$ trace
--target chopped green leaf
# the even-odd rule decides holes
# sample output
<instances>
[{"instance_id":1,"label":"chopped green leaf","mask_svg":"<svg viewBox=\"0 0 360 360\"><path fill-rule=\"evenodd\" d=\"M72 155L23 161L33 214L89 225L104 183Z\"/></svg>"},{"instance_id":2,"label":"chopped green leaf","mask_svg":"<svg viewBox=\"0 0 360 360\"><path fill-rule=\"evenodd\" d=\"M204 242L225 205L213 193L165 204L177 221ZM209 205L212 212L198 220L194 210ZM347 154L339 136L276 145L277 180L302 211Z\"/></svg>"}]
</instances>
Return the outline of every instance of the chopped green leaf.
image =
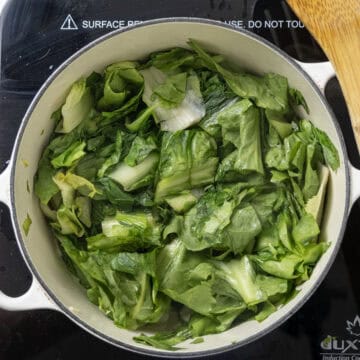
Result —
<instances>
[{"instance_id":1,"label":"chopped green leaf","mask_svg":"<svg viewBox=\"0 0 360 360\"><path fill-rule=\"evenodd\" d=\"M109 175L110 178L116 181L123 186L125 191L130 191L146 186L150 184L154 177L155 170L159 160L159 156L155 151L149 155L141 162L135 166L130 166L123 162L112 171Z\"/></svg>"},{"instance_id":2,"label":"chopped green leaf","mask_svg":"<svg viewBox=\"0 0 360 360\"><path fill-rule=\"evenodd\" d=\"M22 225L25 235L27 236L29 232L31 224L32 224L32 221L28 213L27 216L24 221Z\"/></svg>"},{"instance_id":3,"label":"chopped green leaf","mask_svg":"<svg viewBox=\"0 0 360 360\"><path fill-rule=\"evenodd\" d=\"M69 167L70 167L78 160L86 154L84 150L86 144L83 140L82 142L78 141L76 142L75 142L61 154L51 160L51 164L52 164L54 168Z\"/></svg>"},{"instance_id":4,"label":"chopped green leaf","mask_svg":"<svg viewBox=\"0 0 360 360\"><path fill-rule=\"evenodd\" d=\"M175 131L185 129L199 122L205 113L205 109L200 89L199 81L196 75L191 75L186 79L186 74L175 75L169 78L166 74L154 67L151 67L141 71L145 81L145 86L143 96L143 101L150 107L154 107L153 113L157 123L160 123L162 131ZM170 88L172 92L165 96L165 95Z\"/></svg>"},{"instance_id":5,"label":"chopped green leaf","mask_svg":"<svg viewBox=\"0 0 360 360\"><path fill-rule=\"evenodd\" d=\"M66 98L65 104L61 107L62 120L58 125L56 131L60 133L68 133L78 126L81 122L85 120L89 113L93 105L93 100L90 89L86 84L86 79L80 79L72 85L69 93Z\"/></svg>"}]
</instances>

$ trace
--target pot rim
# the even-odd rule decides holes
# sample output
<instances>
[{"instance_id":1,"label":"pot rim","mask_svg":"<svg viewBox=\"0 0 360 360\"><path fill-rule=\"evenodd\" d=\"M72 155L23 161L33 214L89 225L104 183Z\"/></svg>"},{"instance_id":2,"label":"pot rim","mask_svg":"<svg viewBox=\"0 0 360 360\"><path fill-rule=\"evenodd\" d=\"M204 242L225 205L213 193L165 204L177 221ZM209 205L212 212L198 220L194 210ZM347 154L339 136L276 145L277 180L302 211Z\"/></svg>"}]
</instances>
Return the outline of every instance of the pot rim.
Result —
<instances>
[{"instance_id":1,"label":"pot rim","mask_svg":"<svg viewBox=\"0 0 360 360\"><path fill-rule=\"evenodd\" d=\"M60 65L47 79L38 91L29 106L23 118L17 134L10 162L12 167L10 177L11 216L13 227L19 248L26 263L32 273L61 312L86 331L114 346L140 354L165 358L194 358L218 354L234 350L261 338L281 325L287 320L305 304L322 282L334 261L340 247L345 231L350 203L350 176L348 155L342 132L333 112L320 90L307 73L289 55L267 40L245 29L236 28L216 20L193 17L169 17L144 21L139 24L110 32L94 40L77 51ZM147 349L128 344L110 337L86 323L68 309L56 296L43 280L33 264L30 256L27 250L22 236L15 206L14 180L17 156L24 131L32 114L40 99L50 85L64 69L85 52L103 42L124 32L143 27L164 23L190 23L206 24L238 32L269 48L296 68L319 96L321 103L329 113L340 141L341 149L344 158L345 178L345 209L340 231L335 243L333 255L326 264L315 283L306 296L303 296L296 306L281 318L266 328L247 338L234 344L223 346L212 350L192 351L181 353L166 351L159 351L154 348Z\"/></svg>"}]
</instances>

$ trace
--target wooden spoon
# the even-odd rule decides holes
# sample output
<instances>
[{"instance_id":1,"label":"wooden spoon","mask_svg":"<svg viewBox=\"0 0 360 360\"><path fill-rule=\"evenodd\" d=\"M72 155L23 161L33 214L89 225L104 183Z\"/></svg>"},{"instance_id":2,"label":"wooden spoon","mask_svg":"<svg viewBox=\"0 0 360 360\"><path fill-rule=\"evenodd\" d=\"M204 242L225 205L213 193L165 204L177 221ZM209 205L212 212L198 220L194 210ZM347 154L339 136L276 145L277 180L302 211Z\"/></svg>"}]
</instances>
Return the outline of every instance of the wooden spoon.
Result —
<instances>
[{"instance_id":1,"label":"wooden spoon","mask_svg":"<svg viewBox=\"0 0 360 360\"><path fill-rule=\"evenodd\" d=\"M318 42L334 67L348 106L355 137L360 152L360 0L286 0L290 6Z\"/></svg>"}]
</instances>

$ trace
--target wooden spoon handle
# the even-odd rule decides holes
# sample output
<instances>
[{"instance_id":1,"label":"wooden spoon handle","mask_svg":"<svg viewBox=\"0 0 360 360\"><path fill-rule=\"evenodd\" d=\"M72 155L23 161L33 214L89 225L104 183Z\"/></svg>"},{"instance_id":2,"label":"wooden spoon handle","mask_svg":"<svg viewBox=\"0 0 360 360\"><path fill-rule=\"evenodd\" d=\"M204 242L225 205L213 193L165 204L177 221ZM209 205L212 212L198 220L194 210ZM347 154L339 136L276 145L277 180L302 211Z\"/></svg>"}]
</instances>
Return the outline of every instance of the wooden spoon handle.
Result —
<instances>
[{"instance_id":1,"label":"wooden spoon handle","mask_svg":"<svg viewBox=\"0 0 360 360\"><path fill-rule=\"evenodd\" d=\"M292 9L318 42L333 65L346 100L351 119L353 129L359 152L360 152L360 0L286 0Z\"/></svg>"}]
</instances>

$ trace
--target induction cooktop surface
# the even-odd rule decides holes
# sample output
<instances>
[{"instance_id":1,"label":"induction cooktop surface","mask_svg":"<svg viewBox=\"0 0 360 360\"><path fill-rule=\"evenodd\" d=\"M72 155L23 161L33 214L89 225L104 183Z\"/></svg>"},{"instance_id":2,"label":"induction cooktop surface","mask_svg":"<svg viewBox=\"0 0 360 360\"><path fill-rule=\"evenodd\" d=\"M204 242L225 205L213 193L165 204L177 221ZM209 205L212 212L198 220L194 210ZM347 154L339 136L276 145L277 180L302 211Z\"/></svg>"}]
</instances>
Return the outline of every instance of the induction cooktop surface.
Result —
<instances>
[{"instance_id":1,"label":"induction cooktop surface","mask_svg":"<svg viewBox=\"0 0 360 360\"><path fill-rule=\"evenodd\" d=\"M65 0L8 0L0 16L0 165L3 170L11 153L17 131L27 107L38 89L52 72L68 57L83 46L105 33L149 19L178 16L207 18L222 21L234 27L244 27L269 40L295 58L302 61L325 61L326 57L311 36L283 1L263 0L131 0L89 0L85 1ZM356 360L360 358L360 271L358 266L360 255L360 208L358 202L352 209L341 249L329 273L317 291L303 307L284 324L266 336L246 346L211 358L216 359L347 359ZM9 312L0 310L0 359L71 359L75 358L94 359L145 359L145 356L134 354L114 347L99 340L81 329L60 313L48 310ZM0 204L0 290L11 296L18 296L25 292L31 282L31 275L22 259L11 227L9 210ZM360 163L354 140L346 107L338 82L334 77L327 85L326 96L336 115L345 137L350 158L353 164L359 167Z\"/></svg>"}]
</instances>

